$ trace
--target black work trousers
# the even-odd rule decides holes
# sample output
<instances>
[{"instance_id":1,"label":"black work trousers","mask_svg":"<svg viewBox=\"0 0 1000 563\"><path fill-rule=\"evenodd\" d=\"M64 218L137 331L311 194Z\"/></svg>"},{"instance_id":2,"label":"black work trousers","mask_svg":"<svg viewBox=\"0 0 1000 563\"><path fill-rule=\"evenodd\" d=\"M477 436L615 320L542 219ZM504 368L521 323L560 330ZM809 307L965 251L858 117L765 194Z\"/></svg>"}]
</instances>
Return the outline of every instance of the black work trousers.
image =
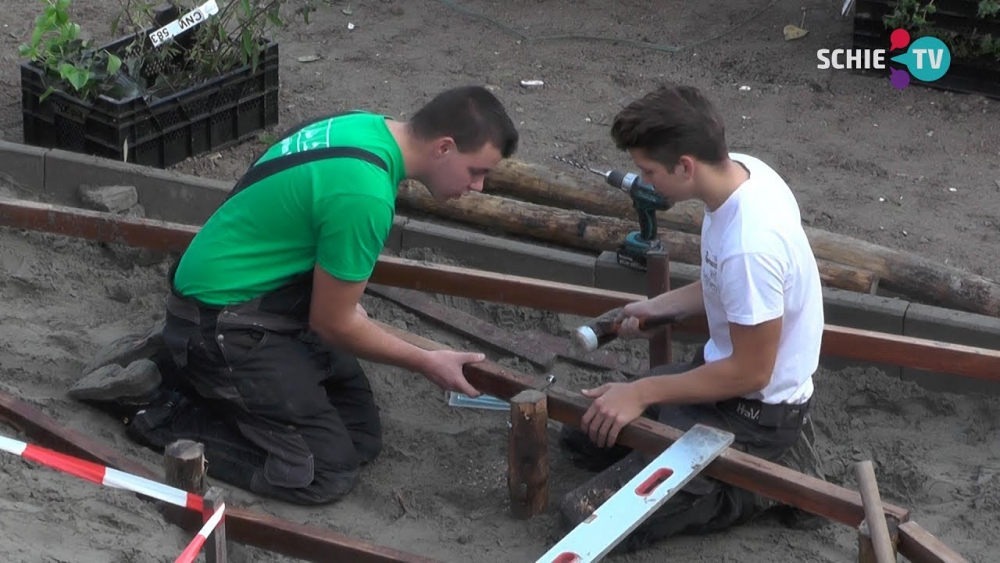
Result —
<instances>
[{"instance_id":1,"label":"black work trousers","mask_svg":"<svg viewBox=\"0 0 1000 563\"><path fill-rule=\"evenodd\" d=\"M630 552L643 548L657 541L681 534L701 534L719 531L747 521L776 505L770 499L703 475L698 475L618 544L613 553ZM807 407L798 416L789 416L781 427L766 427L748 417L748 409L738 407L736 402L700 405L657 405L648 410L642 415L685 432L698 423L734 433L735 438L731 447L772 462L781 462L799 471L797 459L811 457L797 450L812 448L803 437L804 428L809 424ZM600 449L581 430L568 426L563 426L560 443L579 464L598 473L565 496L559 508L566 524L571 527L577 526L656 458L621 445ZM654 368L649 375L670 375L684 372L704 363L703 350L699 350L692 362L671 364Z\"/></svg>"},{"instance_id":2,"label":"black work trousers","mask_svg":"<svg viewBox=\"0 0 1000 563\"><path fill-rule=\"evenodd\" d=\"M381 450L381 423L369 382L356 357L326 345L308 329L308 307L312 284L303 276L298 281L249 303L222 308L210 308L174 293L170 298L163 338L170 352L170 366L161 366L161 371L175 370L165 381L174 381L181 399L169 409L150 408L133 419L130 436L157 450L180 438L204 443L208 475L261 495L301 505L316 505L334 502L350 492L359 479L359 467L375 458Z\"/></svg>"}]
</instances>

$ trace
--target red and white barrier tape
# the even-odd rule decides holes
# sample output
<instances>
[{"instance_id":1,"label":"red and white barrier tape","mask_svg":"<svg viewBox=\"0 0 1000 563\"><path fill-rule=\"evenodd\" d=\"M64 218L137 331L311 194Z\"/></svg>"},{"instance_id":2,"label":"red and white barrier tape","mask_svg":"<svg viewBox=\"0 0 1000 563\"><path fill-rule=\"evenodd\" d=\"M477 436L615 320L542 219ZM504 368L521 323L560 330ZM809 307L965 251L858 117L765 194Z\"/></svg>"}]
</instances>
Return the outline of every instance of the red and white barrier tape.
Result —
<instances>
[{"instance_id":1,"label":"red and white barrier tape","mask_svg":"<svg viewBox=\"0 0 1000 563\"><path fill-rule=\"evenodd\" d=\"M124 489L179 506L203 512L203 497L144 478L80 459L42 447L0 436L0 449L95 483L114 488Z\"/></svg>"},{"instance_id":2,"label":"red and white barrier tape","mask_svg":"<svg viewBox=\"0 0 1000 563\"><path fill-rule=\"evenodd\" d=\"M88 481L113 488L124 489L179 506L204 513L204 501L203 497L141 477L64 454L42 447L5 437L0 435L0 449L24 458L78 477ZM225 507L223 503L205 523L202 528L176 560L175 563L192 563L197 556L206 540L222 519Z\"/></svg>"},{"instance_id":3,"label":"red and white barrier tape","mask_svg":"<svg viewBox=\"0 0 1000 563\"><path fill-rule=\"evenodd\" d=\"M225 507L224 502L208 520L201 529L175 561L175 563L189 563L193 562L200 552L203 545L209 536L222 519Z\"/></svg>"}]
</instances>

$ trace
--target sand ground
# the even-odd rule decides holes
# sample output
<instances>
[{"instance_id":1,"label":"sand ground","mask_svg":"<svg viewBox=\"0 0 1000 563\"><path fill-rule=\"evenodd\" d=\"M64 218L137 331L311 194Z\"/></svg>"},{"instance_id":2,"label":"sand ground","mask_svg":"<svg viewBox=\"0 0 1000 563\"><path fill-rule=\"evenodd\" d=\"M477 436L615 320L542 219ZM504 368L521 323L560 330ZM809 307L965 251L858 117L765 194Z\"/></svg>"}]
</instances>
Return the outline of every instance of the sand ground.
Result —
<instances>
[{"instance_id":1,"label":"sand ground","mask_svg":"<svg viewBox=\"0 0 1000 563\"><path fill-rule=\"evenodd\" d=\"M922 254L994 278L1000 277L996 256L1000 239L1000 140L997 101L918 88L895 92L886 80L815 69L815 49L850 45L850 21L838 19L839 2L668 3L644 1L353 1L349 17L336 5L281 35L281 121L287 125L316 114L359 106L403 117L440 89L462 83L489 83L515 114L524 138L519 158L548 164L553 153L616 168L629 164L610 144L606 129L616 109L665 78L704 87L725 111L732 150L765 158L789 180L811 225ZM450 409L439 390L413 373L366 363L384 416L386 449L350 498L332 508L309 510L257 499L230 488L235 503L444 560L532 561L559 537L552 513L525 523L506 515L504 413ZM849 464L856 459L875 459L885 499L913 508L916 520L975 563L993 560L1000 494L997 424L1000 402L980 397L932 394L869 369L818 373L816 422L829 480L854 486ZM0 385L59 419L157 468L157 457L130 444L115 421L65 398L66 390L99 346L121 335L142 330L162 313L164 263L144 268L95 244L0 230ZM189 538L131 495L99 488L16 459L2 457L0 557L9 561L172 561ZM840 524L805 532L767 519L708 538L682 538L620 561L848 561L855 557L854 534ZM21 141L16 47L30 31L39 4L1 0L0 138ZM178 165L179 171L233 180L265 145L251 142ZM512 328L543 327L556 333L572 325L571 318L445 299ZM387 304L365 298L372 315L457 347L476 349ZM77 20L93 37L106 38L116 1L92 0L72 7ZM585 478L552 449L554 498ZM562 365L555 368L566 386L594 381L600 375ZM634 39L643 46L538 37L568 34ZM791 22L811 31L800 41L784 42L780 29ZM245 548L242 561L277 561L271 554ZM641 363L642 349L619 345L626 360ZM543 79L544 89L521 89L520 79ZM303 55L321 55L318 62L297 63ZM429 249L423 257L451 260ZM692 47L673 53L662 44ZM489 18L472 17L454 6Z\"/></svg>"}]
</instances>

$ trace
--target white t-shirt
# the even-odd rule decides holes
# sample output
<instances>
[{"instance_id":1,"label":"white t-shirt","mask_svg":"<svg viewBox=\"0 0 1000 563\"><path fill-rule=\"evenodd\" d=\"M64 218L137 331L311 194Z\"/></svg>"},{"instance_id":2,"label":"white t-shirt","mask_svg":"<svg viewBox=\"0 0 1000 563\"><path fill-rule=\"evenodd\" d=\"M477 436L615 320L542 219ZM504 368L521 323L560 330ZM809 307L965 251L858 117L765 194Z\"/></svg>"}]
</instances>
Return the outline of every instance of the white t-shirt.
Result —
<instances>
[{"instance_id":1,"label":"white t-shirt","mask_svg":"<svg viewBox=\"0 0 1000 563\"><path fill-rule=\"evenodd\" d=\"M706 207L701 240L702 263L701 274L710 338L705 348L706 363L729 357L732 352L728 323L752 325L784 316L776 362L770 383L760 392L745 396L768 403L803 403L811 397L814 388L812 376L818 365L821 339L824 328L823 297L817 264L802 225L798 204L787 184L773 169L759 159L734 152L729 157L749 169L750 177L713 213Z\"/></svg>"}]
</instances>

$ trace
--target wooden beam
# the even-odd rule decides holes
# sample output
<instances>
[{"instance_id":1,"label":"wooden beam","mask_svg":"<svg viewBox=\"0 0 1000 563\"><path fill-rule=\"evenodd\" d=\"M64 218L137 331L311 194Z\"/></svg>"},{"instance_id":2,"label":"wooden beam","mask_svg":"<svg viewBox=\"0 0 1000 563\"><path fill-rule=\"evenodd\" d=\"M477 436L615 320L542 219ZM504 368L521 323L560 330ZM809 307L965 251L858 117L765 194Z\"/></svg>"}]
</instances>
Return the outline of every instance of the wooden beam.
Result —
<instances>
[{"instance_id":1,"label":"wooden beam","mask_svg":"<svg viewBox=\"0 0 1000 563\"><path fill-rule=\"evenodd\" d=\"M707 475L736 486L750 490L814 514L820 515L856 528L866 518L860 493L806 475L731 448L705 469ZM466 365L464 370L467 380L482 393L508 400L525 390L543 388L544 382L540 379L485 361ZM622 429L618 443L656 456L682 436L681 431L646 418L640 418ZM579 394L552 385L545 390L548 418L579 428L581 420L591 401ZM376 321L386 331L416 346L430 350L448 348L439 343ZM909 513L907 509L883 503L884 514L906 522Z\"/></svg>"},{"instance_id":2,"label":"wooden beam","mask_svg":"<svg viewBox=\"0 0 1000 563\"><path fill-rule=\"evenodd\" d=\"M382 256L371 281L375 283L586 316L594 316L645 297L636 295L420 262ZM0 200L0 225L171 252L183 251L197 232L197 227L23 201ZM827 325L823 346L824 354L906 366L984 379L1000 380L1000 352L991 350ZM857 527L864 517L860 494L731 449L710 465L706 473L725 482L764 494L781 502ZM430 563L430 559L369 545L327 531L233 508L228 517L233 540L309 561L324 561L335 555L362 562L409 561ZM156 478L148 469L127 459L103 445L59 425L46 415L6 394L0 392L0 416L37 440L70 454L149 478ZM887 516L905 523L900 526L900 552L916 563L966 563L966 560L914 523L907 522L908 510L888 504L882 506ZM471 383L487 394L508 399L525 389L538 387L542 382L486 362L465 367ZM618 440L625 445L651 453L658 453L680 438L680 431L642 418L625 427ZM552 387L546 391L550 417L578 427L588 404L584 397ZM703 318L672 327L681 331L705 332ZM425 346L441 346L383 324L383 328ZM181 524L192 531L201 526L198 514Z\"/></svg>"},{"instance_id":3,"label":"wooden beam","mask_svg":"<svg viewBox=\"0 0 1000 563\"><path fill-rule=\"evenodd\" d=\"M924 529L914 521L909 521L899 525L899 550L911 563L970 563L967 559L950 548Z\"/></svg>"},{"instance_id":4,"label":"wooden beam","mask_svg":"<svg viewBox=\"0 0 1000 563\"><path fill-rule=\"evenodd\" d=\"M646 298L639 295L445 265L439 265L381 255L369 282L390 286L520 306L561 313L595 317L614 308ZM985 380L1000 381L1000 351L826 324L821 351L830 356L909 367ZM198 227L25 201L0 199L0 226L33 230L111 243L119 243L161 251L182 252L198 231ZM704 317L697 317L671 326L674 331L705 334L707 330Z\"/></svg>"},{"instance_id":5,"label":"wooden beam","mask_svg":"<svg viewBox=\"0 0 1000 563\"><path fill-rule=\"evenodd\" d=\"M865 507L860 493L804 474L734 449L730 448L704 470L705 474L735 486L756 492L785 504L834 520L857 529L865 519ZM882 503L882 512L886 518L903 523L899 529L899 552L915 563L969 563L965 559L914 523L909 521L910 510L887 503ZM469 382L481 392L508 400L525 390L543 388L543 382L537 378L485 361L466 365L464 371ZM657 456L683 435L681 431L646 418L641 418L627 425L621 432L618 443ZM581 395L553 386L545 387L546 405L549 418L579 428L590 401ZM445 345L376 321L385 330L410 343L428 350L447 349Z\"/></svg>"},{"instance_id":6,"label":"wooden beam","mask_svg":"<svg viewBox=\"0 0 1000 563\"><path fill-rule=\"evenodd\" d=\"M543 343L524 333L514 333L456 308L440 303L428 293L375 284L368 284L365 291L390 301L422 317L478 342L519 357L543 369L550 369L557 359L556 351L546 349Z\"/></svg>"},{"instance_id":7,"label":"wooden beam","mask_svg":"<svg viewBox=\"0 0 1000 563\"><path fill-rule=\"evenodd\" d=\"M110 243L115 243L167 252L182 252L199 231L199 227L142 218L119 216L115 214L21 200L0 200L0 226L43 232Z\"/></svg>"},{"instance_id":8,"label":"wooden beam","mask_svg":"<svg viewBox=\"0 0 1000 563\"><path fill-rule=\"evenodd\" d=\"M307 561L320 562L339 560L364 563L439 563L432 559L370 544L341 535L332 531L280 519L273 516L227 506L226 519L227 535L231 540ZM62 425L47 415L8 394L0 392L0 418L25 433L36 442L66 454L150 479L163 482L156 474L144 466L126 458L107 446ZM183 520L173 522L190 531L195 533L203 524L202 514L191 510L185 512Z\"/></svg>"}]
</instances>

